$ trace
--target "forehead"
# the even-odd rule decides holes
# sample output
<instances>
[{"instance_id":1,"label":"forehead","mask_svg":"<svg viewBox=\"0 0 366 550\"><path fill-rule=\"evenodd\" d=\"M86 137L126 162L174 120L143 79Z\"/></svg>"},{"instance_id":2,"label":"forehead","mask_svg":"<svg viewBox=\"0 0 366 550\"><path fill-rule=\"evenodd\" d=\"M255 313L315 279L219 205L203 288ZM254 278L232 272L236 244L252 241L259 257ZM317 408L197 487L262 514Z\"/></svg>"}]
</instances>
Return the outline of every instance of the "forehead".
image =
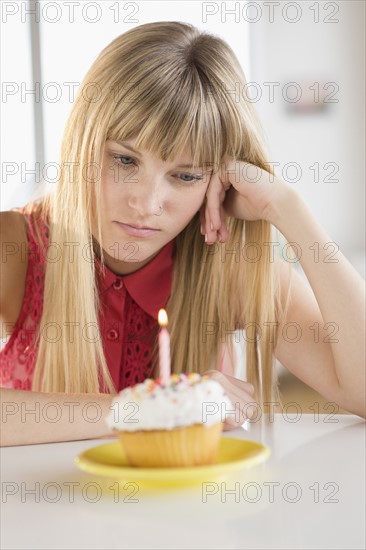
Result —
<instances>
[{"instance_id":1,"label":"forehead","mask_svg":"<svg viewBox=\"0 0 366 550\"><path fill-rule=\"evenodd\" d=\"M142 147L138 148L136 145L136 138L129 138L120 141L112 140L111 139L107 141L111 146L122 147L134 154L141 155L148 155L157 156ZM192 168L192 157L190 147L189 145L186 145L177 155L175 159L171 162L175 164L179 163L179 167L188 168ZM206 166L206 163L200 166ZM169 162L166 163L169 164Z\"/></svg>"}]
</instances>

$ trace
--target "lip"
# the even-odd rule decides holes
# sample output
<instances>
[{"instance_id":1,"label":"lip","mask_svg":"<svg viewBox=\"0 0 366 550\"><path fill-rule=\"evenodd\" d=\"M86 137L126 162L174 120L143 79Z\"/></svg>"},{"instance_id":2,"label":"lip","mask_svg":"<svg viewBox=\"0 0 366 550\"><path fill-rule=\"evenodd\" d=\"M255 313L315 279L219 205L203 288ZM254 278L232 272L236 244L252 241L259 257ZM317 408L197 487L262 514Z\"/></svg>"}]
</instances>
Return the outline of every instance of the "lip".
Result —
<instances>
[{"instance_id":1,"label":"lip","mask_svg":"<svg viewBox=\"0 0 366 550\"><path fill-rule=\"evenodd\" d=\"M122 222L115 221L114 223L115 223L126 233L131 236L142 237L147 237L153 235L154 235L160 230L146 227L140 227L122 223Z\"/></svg>"}]
</instances>

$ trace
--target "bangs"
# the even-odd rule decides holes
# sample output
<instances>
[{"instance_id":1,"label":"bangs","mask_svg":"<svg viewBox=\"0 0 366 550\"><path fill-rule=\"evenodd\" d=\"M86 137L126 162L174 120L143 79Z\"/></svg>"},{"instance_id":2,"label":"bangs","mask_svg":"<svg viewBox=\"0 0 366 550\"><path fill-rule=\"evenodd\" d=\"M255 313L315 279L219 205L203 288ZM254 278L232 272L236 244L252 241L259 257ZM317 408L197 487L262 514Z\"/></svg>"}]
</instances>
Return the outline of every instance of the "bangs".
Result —
<instances>
[{"instance_id":1,"label":"bangs","mask_svg":"<svg viewBox=\"0 0 366 550\"><path fill-rule=\"evenodd\" d=\"M192 64L185 67L184 71L175 67L162 67L161 63L156 69L152 68L148 73L140 76L139 81L127 82L115 103L107 138L119 142L129 139L136 139L135 147L145 149L163 161L172 162L181 154L187 151L190 155L193 168L217 169L226 158L243 158L246 131L239 110L241 106L236 104L227 92L211 76L210 81L206 75Z\"/></svg>"}]
</instances>

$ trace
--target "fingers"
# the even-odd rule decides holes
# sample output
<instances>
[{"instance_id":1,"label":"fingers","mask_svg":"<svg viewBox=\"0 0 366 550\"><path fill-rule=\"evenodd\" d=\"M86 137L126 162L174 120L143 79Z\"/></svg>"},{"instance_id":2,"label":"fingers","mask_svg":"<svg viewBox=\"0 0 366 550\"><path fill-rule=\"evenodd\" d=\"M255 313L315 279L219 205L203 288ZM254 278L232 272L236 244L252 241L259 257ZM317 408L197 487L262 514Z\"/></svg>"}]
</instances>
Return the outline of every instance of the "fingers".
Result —
<instances>
[{"instance_id":1,"label":"fingers","mask_svg":"<svg viewBox=\"0 0 366 550\"><path fill-rule=\"evenodd\" d=\"M258 404L253 397L255 390L254 386L252 384L224 374L219 371L211 370L204 373L221 384L230 400L232 405L230 409L225 410L225 425L227 425L227 429L232 429L241 426L247 419L251 419L257 414Z\"/></svg>"},{"instance_id":2,"label":"fingers","mask_svg":"<svg viewBox=\"0 0 366 550\"><path fill-rule=\"evenodd\" d=\"M228 422L224 422L223 431L229 431L235 429L237 426L232 425L227 423Z\"/></svg>"},{"instance_id":3,"label":"fingers","mask_svg":"<svg viewBox=\"0 0 366 550\"><path fill-rule=\"evenodd\" d=\"M207 244L212 244L218 240L221 242L225 242L228 237L228 230L225 219L225 214L223 206L223 202L225 198L225 189L224 184L217 172L212 174L206 194L206 201L200 212L201 229L201 233L205 235L205 240ZM229 183L226 188L230 187Z\"/></svg>"},{"instance_id":4,"label":"fingers","mask_svg":"<svg viewBox=\"0 0 366 550\"><path fill-rule=\"evenodd\" d=\"M229 234L229 232L226 223L226 215L222 203L220 206L220 217L222 221L221 227L220 228L218 232L218 237L220 242L226 242L228 238Z\"/></svg>"},{"instance_id":5,"label":"fingers","mask_svg":"<svg viewBox=\"0 0 366 550\"><path fill-rule=\"evenodd\" d=\"M224 423L224 431L229 430L235 429L241 427L244 423L246 421L256 417L258 405L254 402L248 402L244 405L240 405L237 401L235 404L235 410L233 407L233 413L231 410L226 416Z\"/></svg>"}]
</instances>

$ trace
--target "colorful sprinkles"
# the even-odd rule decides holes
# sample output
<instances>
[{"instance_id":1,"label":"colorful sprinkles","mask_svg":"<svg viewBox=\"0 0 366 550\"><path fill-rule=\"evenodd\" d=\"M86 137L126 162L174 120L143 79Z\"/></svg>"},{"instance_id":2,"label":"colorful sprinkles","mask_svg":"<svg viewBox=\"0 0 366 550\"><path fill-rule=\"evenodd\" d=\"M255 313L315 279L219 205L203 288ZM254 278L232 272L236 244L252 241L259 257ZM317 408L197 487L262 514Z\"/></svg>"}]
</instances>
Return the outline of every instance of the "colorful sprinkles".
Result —
<instances>
[{"instance_id":1,"label":"colorful sprinkles","mask_svg":"<svg viewBox=\"0 0 366 550\"><path fill-rule=\"evenodd\" d=\"M156 388L161 387L170 387L174 390L175 387L182 383L189 384L187 385L192 386L208 378L206 375L202 376L197 373L191 373L187 374L181 373L183 374L174 374L170 376L169 383L166 385L161 382L161 378L153 379L146 379L144 383L147 387L147 392L152 393Z\"/></svg>"},{"instance_id":2,"label":"colorful sprinkles","mask_svg":"<svg viewBox=\"0 0 366 550\"><path fill-rule=\"evenodd\" d=\"M209 377L206 375L201 375L198 373L182 373L180 374L172 374L169 379L168 384L163 383L160 377L156 379L146 379L142 384L138 384L121 391L120 393L128 391L132 393L133 397L138 399L142 388L149 394L151 398L156 398L156 392L159 388L163 391L168 388L173 391L178 391L181 385L192 387L203 381L207 380Z\"/></svg>"}]
</instances>

